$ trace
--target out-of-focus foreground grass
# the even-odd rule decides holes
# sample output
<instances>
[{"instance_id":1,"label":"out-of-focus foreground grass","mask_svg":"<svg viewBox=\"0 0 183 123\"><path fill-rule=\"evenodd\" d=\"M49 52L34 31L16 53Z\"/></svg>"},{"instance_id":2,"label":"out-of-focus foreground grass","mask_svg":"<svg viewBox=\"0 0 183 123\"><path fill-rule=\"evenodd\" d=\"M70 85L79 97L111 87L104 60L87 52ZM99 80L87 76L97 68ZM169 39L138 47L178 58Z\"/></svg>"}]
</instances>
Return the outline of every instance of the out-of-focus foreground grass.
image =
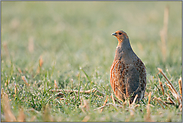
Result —
<instances>
[{"instance_id":1,"label":"out-of-focus foreground grass","mask_svg":"<svg viewBox=\"0 0 183 123\"><path fill-rule=\"evenodd\" d=\"M178 91L179 87L178 81L182 73L181 44L181 29L182 25L181 14L181 2L100 2L93 1L83 2L6 2L1 2L2 7L1 20L1 93L6 93L9 99L10 107L8 108L4 106L3 101L1 103L1 115L2 121L7 121L6 109L13 113L9 118L14 117L13 120L24 119L24 121L149 121L181 121L182 112L175 105L161 106L156 99L151 98L150 118L147 118L148 111L146 109L148 98L149 91L152 97L159 97L165 101L168 96L163 94L159 85L159 80L162 81L165 93L173 97L165 84L166 80L162 75L158 74L158 67L162 69ZM145 64L147 71L147 84L146 95L144 99L134 111L133 115L127 105L122 108L116 108L112 106L105 107L102 112L95 109L103 105L107 95L111 96L112 90L109 81L110 67L113 61L117 40L110 34L120 29L124 30L128 34L133 50L142 60ZM88 94L80 93L75 93L69 94L62 92L67 96L58 97L56 93L49 92L53 88L73 90L89 90L94 88L106 95L102 96L94 92ZM167 38L165 44L162 43L160 33L164 24L164 11L167 5L169 9ZM113 103L112 99L108 98L108 103ZM4 98L4 102L8 103L8 99ZM165 52L161 51L165 46Z\"/></svg>"}]
</instances>

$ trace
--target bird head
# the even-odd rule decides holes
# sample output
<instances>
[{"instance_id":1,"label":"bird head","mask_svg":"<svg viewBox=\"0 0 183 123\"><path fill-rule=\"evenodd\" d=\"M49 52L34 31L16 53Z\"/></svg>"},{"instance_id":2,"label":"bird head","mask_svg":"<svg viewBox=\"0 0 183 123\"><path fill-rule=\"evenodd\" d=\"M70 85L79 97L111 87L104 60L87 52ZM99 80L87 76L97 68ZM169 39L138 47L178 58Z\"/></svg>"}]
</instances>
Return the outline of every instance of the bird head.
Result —
<instances>
[{"instance_id":1,"label":"bird head","mask_svg":"<svg viewBox=\"0 0 183 123\"><path fill-rule=\"evenodd\" d=\"M128 38L127 34L123 31L121 30L119 30L115 32L111 34L111 35L115 36L118 40L119 43L123 42L125 39L129 39Z\"/></svg>"}]
</instances>

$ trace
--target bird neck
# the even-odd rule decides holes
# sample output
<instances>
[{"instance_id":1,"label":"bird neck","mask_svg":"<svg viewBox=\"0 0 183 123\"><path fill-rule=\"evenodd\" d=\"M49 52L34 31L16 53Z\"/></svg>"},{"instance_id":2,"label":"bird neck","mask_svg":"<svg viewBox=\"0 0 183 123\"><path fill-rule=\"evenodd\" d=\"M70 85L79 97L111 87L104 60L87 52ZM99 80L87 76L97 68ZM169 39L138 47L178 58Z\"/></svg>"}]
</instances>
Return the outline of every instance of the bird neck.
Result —
<instances>
[{"instance_id":1,"label":"bird neck","mask_svg":"<svg viewBox=\"0 0 183 123\"><path fill-rule=\"evenodd\" d=\"M130 44L129 39L124 39L126 40L120 41L118 39L118 46L116 48L116 52L115 59L118 60L116 59L120 60L123 56L124 59L124 57L128 57L133 54L133 51Z\"/></svg>"},{"instance_id":2,"label":"bird neck","mask_svg":"<svg viewBox=\"0 0 183 123\"><path fill-rule=\"evenodd\" d=\"M118 39L118 44L117 49L124 51L133 51L130 44L129 39L125 38L127 39L122 40L124 41L119 41Z\"/></svg>"}]
</instances>

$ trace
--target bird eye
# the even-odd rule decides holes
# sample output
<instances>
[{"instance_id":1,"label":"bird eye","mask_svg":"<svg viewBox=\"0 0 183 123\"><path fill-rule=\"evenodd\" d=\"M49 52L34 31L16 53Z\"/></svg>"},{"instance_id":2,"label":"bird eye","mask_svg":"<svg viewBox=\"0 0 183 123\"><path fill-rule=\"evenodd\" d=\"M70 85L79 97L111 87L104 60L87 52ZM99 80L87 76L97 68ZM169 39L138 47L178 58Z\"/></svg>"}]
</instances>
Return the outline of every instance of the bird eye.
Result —
<instances>
[{"instance_id":1,"label":"bird eye","mask_svg":"<svg viewBox=\"0 0 183 123\"><path fill-rule=\"evenodd\" d=\"M119 33L119 35L122 35L122 33Z\"/></svg>"}]
</instances>

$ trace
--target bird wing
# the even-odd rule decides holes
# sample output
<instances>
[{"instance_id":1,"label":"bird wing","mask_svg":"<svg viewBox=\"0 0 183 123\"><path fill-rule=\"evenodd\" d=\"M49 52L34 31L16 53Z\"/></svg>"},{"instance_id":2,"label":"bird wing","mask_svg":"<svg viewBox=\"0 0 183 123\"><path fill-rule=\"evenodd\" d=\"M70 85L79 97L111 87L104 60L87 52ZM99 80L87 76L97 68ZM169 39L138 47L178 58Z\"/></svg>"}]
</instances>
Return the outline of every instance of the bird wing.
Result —
<instances>
[{"instance_id":1,"label":"bird wing","mask_svg":"<svg viewBox=\"0 0 183 123\"><path fill-rule=\"evenodd\" d=\"M138 71L139 75L139 86L137 91L140 90L140 96L139 94L140 97L138 98L142 99L144 96L146 85L146 70L145 66L142 61L138 58L135 64L136 70Z\"/></svg>"},{"instance_id":2,"label":"bird wing","mask_svg":"<svg viewBox=\"0 0 183 123\"><path fill-rule=\"evenodd\" d=\"M119 99L124 100L125 98L126 91L125 82L125 78L124 74L125 70L125 66L123 62L118 60L115 60L112 65L110 71L110 80L111 86L115 94Z\"/></svg>"}]
</instances>

